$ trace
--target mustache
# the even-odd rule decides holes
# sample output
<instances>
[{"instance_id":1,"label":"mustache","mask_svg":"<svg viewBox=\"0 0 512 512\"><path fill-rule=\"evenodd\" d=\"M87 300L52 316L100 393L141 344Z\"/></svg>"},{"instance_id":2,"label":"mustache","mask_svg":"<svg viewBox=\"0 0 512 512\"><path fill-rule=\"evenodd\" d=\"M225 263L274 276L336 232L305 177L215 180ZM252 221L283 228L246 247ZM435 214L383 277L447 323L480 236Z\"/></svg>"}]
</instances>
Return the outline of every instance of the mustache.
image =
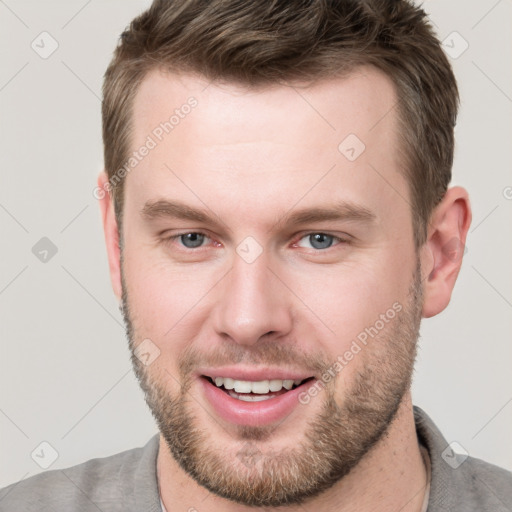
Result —
<instances>
[{"instance_id":1,"label":"mustache","mask_svg":"<svg viewBox=\"0 0 512 512\"><path fill-rule=\"evenodd\" d=\"M308 353L294 346L278 341L262 341L250 347L240 345L234 342L228 342L224 341L214 349L202 350L195 346L189 346L179 358L178 363L179 370L182 377L187 377L197 368L202 366L215 367L242 364L246 365L280 367L287 367L316 374L320 374L330 366L326 357L320 353Z\"/></svg>"}]
</instances>

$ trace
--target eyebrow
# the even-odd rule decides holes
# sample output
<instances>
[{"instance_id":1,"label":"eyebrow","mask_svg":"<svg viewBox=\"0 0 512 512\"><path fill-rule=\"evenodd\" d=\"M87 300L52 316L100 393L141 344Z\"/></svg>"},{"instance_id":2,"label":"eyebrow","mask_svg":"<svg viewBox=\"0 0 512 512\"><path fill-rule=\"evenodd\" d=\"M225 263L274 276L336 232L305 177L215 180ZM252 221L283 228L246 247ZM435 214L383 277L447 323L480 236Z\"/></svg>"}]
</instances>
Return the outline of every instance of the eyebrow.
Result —
<instances>
[{"instance_id":1,"label":"eyebrow","mask_svg":"<svg viewBox=\"0 0 512 512\"><path fill-rule=\"evenodd\" d=\"M377 218L376 214L364 206L350 201L341 201L334 204L321 207L306 208L288 213L274 222L274 229L288 225L296 225L327 221L355 221L363 223L374 223ZM178 201L158 200L146 202L141 211L142 217L148 220L163 218L178 219L207 224L226 224L216 215L207 209L203 210L194 208Z\"/></svg>"}]
</instances>

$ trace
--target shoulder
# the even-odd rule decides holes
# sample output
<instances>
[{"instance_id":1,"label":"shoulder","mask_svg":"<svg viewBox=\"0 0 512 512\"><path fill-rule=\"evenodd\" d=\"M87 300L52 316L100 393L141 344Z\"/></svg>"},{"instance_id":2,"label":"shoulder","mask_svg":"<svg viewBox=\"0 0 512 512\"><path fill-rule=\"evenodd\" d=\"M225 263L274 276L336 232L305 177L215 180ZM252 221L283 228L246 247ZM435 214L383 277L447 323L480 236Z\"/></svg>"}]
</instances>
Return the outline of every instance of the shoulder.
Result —
<instances>
[{"instance_id":1,"label":"shoulder","mask_svg":"<svg viewBox=\"0 0 512 512\"><path fill-rule=\"evenodd\" d=\"M475 510L509 511L512 507L512 472L477 458L469 457L460 465L460 480L465 483L465 491L471 496L472 500L477 507Z\"/></svg>"},{"instance_id":2,"label":"shoulder","mask_svg":"<svg viewBox=\"0 0 512 512\"><path fill-rule=\"evenodd\" d=\"M135 491L135 481L141 477L151 478L153 475L147 470L151 461L155 462L158 448L158 434L143 447L134 448L106 457L93 459L71 467L43 472L0 489L0 512L17 512L21 510L25 512L62 511L72 511L89 512L123 510L122 503L131 502Z\"/></svg>"},{"instance_id":3,"label":"shoulder","mask_svg":"<svg viewBox=\"0 0 512 512\"><path fill-rule=\"evenodd\" d=\"M449 444L432 420L423 410L414 405L414 413L417 433L420 443L426 447L429 454L431 469L431 477L430 494L428 512L464 510L464 512L509 512L512 508L512 472L464 453L462 447L454 443Z\"/></svg>"}]
</instances>

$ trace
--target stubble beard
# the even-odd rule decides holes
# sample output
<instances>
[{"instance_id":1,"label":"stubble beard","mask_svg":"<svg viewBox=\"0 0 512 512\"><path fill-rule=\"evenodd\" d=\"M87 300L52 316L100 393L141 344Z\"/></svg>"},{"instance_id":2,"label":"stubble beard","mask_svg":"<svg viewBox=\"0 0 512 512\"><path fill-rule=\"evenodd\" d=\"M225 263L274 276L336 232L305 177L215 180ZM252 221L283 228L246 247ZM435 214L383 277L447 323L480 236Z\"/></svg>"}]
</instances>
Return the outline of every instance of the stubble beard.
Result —
<instances>
[{"instance_id":1,"label":"stubble beard","mask_svg":"<svg viewBox=\"0 0 512 512\"><path fill-rule=\"evenodd\" d=\"M135 332L124 277L122 307L134 371L145 395L145 399L174 458L183 470L199 484L218 496L247 506L276 507L303 503L327 490L347 475L386 434L397 413L405 395L410 388L420 327L422 303L421 271L419 260L412 280L407 303L390 324L364 347L365 363L355 375L353 383L345 392L339 405L334 389L335 380L325 386L324 392L314 399L325 397L320 412L308 422L301 441L290 448L269 451L265 449L265 441L272 438L273 427L240 427L231 446L220 446L213 432L220 427L212 419L213 429L199 423L191 410L199 406L190 393L191 383L190 371L194 363L192 357L180 361L180 392L172 397L159 378L150 375L150 367L146 367L135 355ZM274 365L278 366L281 359L275 358ZM268 351L264 363L269 363Z\"/></svg>"}]
</instances>

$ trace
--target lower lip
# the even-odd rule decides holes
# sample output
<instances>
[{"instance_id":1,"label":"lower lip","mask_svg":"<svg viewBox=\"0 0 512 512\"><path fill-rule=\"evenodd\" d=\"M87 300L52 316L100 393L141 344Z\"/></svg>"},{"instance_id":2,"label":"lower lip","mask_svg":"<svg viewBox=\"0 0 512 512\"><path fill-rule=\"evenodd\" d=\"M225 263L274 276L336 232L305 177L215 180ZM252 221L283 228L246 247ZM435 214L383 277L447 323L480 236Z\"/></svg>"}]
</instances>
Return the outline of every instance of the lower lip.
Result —
<instances>
[{"instance_id":1,"label":"lower lip","mask_svg":"<svg viewBox=\"0 0 512 512\"><path fill-rule=\"evenodd\" d=\"M219 417L228 422L236 425L257 426L268 425L282 420L290 414L300 404L299 399L299 395L305 391L316 381L313 379L285 393L263 401L253 402L247 402L233 398L224 391L213 384L203 376L199 378L203 388L207 399Z\"/></svg>"}]
</instances>

